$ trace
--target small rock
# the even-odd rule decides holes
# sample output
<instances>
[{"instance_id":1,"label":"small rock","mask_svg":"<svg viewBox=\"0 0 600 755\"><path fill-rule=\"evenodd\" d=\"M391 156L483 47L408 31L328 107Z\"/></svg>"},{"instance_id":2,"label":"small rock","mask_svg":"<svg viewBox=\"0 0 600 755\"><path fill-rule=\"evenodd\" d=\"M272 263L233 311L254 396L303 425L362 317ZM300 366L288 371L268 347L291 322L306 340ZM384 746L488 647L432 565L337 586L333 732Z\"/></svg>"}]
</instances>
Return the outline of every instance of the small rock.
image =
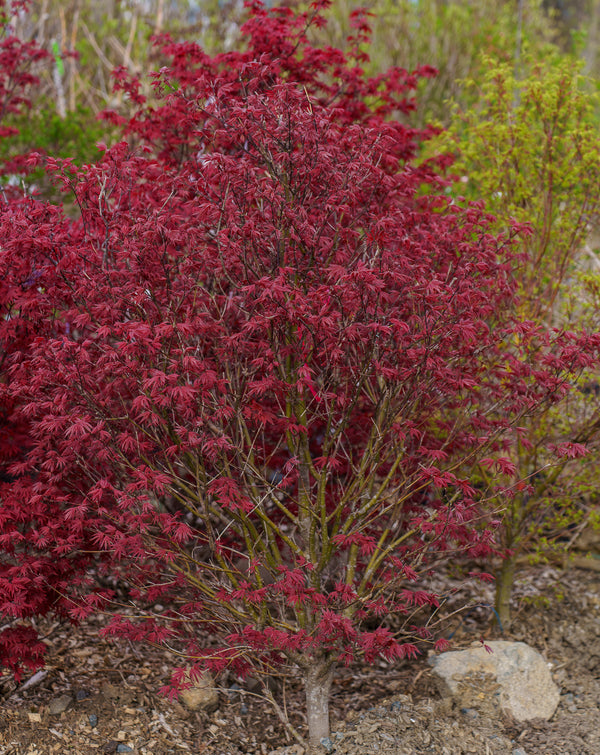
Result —
<instances>
[{"instance_id":1,"label":"small rock","mask_svg":"<svg viewBox=\"0 0 600 755\"><path fill-rule=\"evenodd\" d=\"M327 753L331 753L333 750L333 744L332 740L328 737L325 737L320 740L321 745L322 745L325 749Z\"/></svg>"},{"instance_id":2,"label":"small rock","mask_svg":"<svg viewBox=\"0 0 600 755\"><path fill-rule=\"evenodd\" d=\"M250 692L257 693L261 693L265 684L271 692L276 692L281 689L281 681L273 676L264 675L260 678L252 677L249 676L244 679L243 686L244 689Z\"/></svg>"},{"instance_id":3,"label":"small rock","mask_svg":"<svg viewBox=\"0 0 600 755\"><path fill-rule=\"evenodd\" d=\"M102 752L108 755L116 752L119 744L116 740L111 740L105 744L102 749Z\"/></svg>"},{"instance_id":4,"label":"small rock","mask_svg":"<svg viewBox=\"0 0 600 755\"><path fill-rule=\"evenodd\" d=\"M90 714L88 718L89 718L89 722L92 727L96 727L98 722L98 718L96 714Z\"/></svg>"},{"instance_id":5,"label":"small rock","mask_svg":"<svg viewBox=\"0 0 600 755\"><path fill-rule=\"evenodd\" d=\"M294 745L280 747L276 749L269 752L268 755L305 755L305 749L299 744Z\"/></svg>"},{"instance_id":6,"label":"small rock","mask_svg":"<svg viewBox=\"0 0 600 755\"><path fill-rule=\"evenodd\" d=\"M190 710L200 710L213 711L218 707L219 701L218 693L214 686L214 681L211 675L207 672L203 672L200 677L196 677L193 681L188 677L186 681L192 681L192 685L189 689L183 690L179 694L182 704Z\"/></svg>"},{"instance_id":7,"label":"small rock","mask_svg":"<svg viewBox=\"0 0 600 755\"><path fill-rule=\"evenodd\" d=\"M81 701L90 697L90 693L88 690L84 689L80 689L78 690L77 690L75 698L77 702Z\"/></svg>"},{"instance_id":8,"label":"small rock","mask_svg":"<svg viewBox=\"0 0 600 755\"><path fill-rule=\"evenodd\" d=\"M65 711L70 707L73 702L73 699L71 695L65 694L53 699L49 704L48 711L50 715L59 715Z\"/></svg>"},{"instance_id":9,"label":"small rock","mask_svg":"<svg viewBox=\"0 0 600 755\"><path fill-rule=\"evenodd\" d=\"M133 701L135 694L133 690L129 689L124 689L116 685L106 682L101 685L100 691L106 700L118 700L123 705L127 705Z\"/></svg>"},{"instance_id":10,"label":"small rock","mask_svg":"<svg viewBox=\"0 0 600 755\"><path fill-rule=\"evenodd\" d=\"M133 752L133 749L127 745L122 743L117 746L116 751L117 753L124 752Z\"/></svg>"},{"instance_id":11,"label":"small rock","mask_svg":"<svg viewBox=\"0 0 600 755\"><path fill-rule=\"evenodd\" d=\"M261 689L261 685L259 679L252 677L246 677L244 684L246 689L251 692L256 692Z\"/></svg>"},{"instance_id":12,"label":"small rock","mask_svg":"<svg viewBox=\"0 0 600 755\"><path fill-rule=\"evenodd\" d=\"M120 695L120 691L119 687L110 683L106 682L101 685L101 692L104 698L108 700L113 699L117 699Z\"/></svg>"},{"instance_id":13,"label":"small rock","mask_svg":"<svg viewBox=\"0 0 600 755\"><path fill-rule=\"evenodd\" d=\"M479 646L462 651L448 652L428 659L438 677L442 694L455 698L461 707L470 708L496 701L500 708L518 721L525 721L537 718L548 720L555 713L560 697L559 689L553 681L547 664L539 653L522 642L492 641L486 644L492 649L491 654L483 647Z\"/></svg>"},{"instance_id":14,"label":"small rock","mask_svg":"<svg viewBox=\"0 0 600 755\"><path fill-rule=\"evenodd\" d=\"M187 720L190 716L190 712L185 708L176 700L171 703L172 709L177 716L183 720Z\"/></svg>"}]
</instances>

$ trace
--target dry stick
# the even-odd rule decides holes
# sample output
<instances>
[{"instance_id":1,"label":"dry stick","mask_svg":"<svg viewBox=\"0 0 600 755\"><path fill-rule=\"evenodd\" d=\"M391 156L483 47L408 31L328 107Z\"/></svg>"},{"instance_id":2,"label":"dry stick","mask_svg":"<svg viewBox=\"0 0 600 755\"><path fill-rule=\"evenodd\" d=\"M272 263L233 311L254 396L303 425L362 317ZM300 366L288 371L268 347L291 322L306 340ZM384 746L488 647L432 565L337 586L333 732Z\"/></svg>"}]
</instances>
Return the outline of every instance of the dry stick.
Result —
<instances>
[{"instance_id":1,"label":"dry stick","mask_svg":"<svg viewBox=\"0 0 600 755\"><path fill-rule=\"evenodd\" d=\"M287 731L292 734L301 746L305 748L307 747L307 742L290 722L285 712L281 708L275 699L272 692L264 685L264 696L272 705L277 715Z\"/></svg>"},{"instance_id":2,"label":"dry stick","mask_svg":"<svg viewBox=\"0 0 600 755\"><path fill-rule=\"evenodd\" d=\"M64 10L64 6L59 9L60 24L61 28L61 38L62 46L66 45L67 36L66 19Z\"/></svg>"},{"instance_id":3,"label":"dry stick","mask_svg":"<svg viewBox=\"0 0 600 755\"><path fill-rule=\"evenodd\" d=\"M37 29L36 34L36 40L40 47L45 48L45 23L49 15L47 11L48 9L48 0L43 0L42 6L39 12L38 19Z\"/></svg>"},{"instance_id":4,"label":"dry stick","mask_svg":"<svg viewBox=\"0 0 600 755\"><path fill-rule=\"evenodd\" d=\"M55 92L55 98L56 110L60 118L64 120L66 116L66 105L63 81L64 66L61 72L59 62L62 58L66 42L66 19L63 7L59 8L60 26L60 45L55 51L55 55L56 59L54 63L53 72L53 80Z\"/></svg>"},{"instance_id":5,"label":"dry stick","mask_svg":"<svg viewBox=\"0 0 600 755\"><path fill-rule=\"evenodd\" d=\"M114 67L112 63L108 60L103 52L99 46L94 36L88 27L82 19L81 24L85 34L88 40L101 61L108 70L112 71Z\"/></svg>"},{"instance_id":6,"label":"dry stick","mask_svg":"<svg viewBox=\"0 0 600 755\"><path fill-rule=\"evenodd\" d=\"M126 47L124 51L124 65L126 65L131 72L136 68L131 58L131 54L138 20L138 15L136 9L132 13L132 18L129 35Z\"/></svg>"},{"instance_id":7,"label":"dry stick","mask_svg":"<svg viewBox=\"0 0 600 755\"><path fill-rule=\"evenodd\" d=\"M154 28L153 35L155 36L159 34L162 30L163 25L164 9L164 0L158 0L155 23Z\"/></svg>"},{"instance_id":8,"label":"dry stick","mask_svg":"<svg viewBox=\"0 0 600 755\"><path fill-rule=\"evenodd\" d=\"M75 57L71 55L69 62L70 73L69 84L69 109L72 113L76 108L76 97L75 86L77 74L77 63ZM70 40L70 51L74 51L76 48L77 35L80 11L79 1L75 10L72 24Z\"/></svg>"},{"instance_id":9,"label":"dry stick","mask_svg":"<svg viewBox=\"0 0 600 755\"><path fill-rule=\"evenodd\" d=\"M286 688L286 682L284 677L282 683L283 708L283 712L285 716L286 720L289 720L287 709ZM284 727L284 731L287 739L289 742L289 732L287 728L288 727Z\"/></svg>"},{"instance_id":10,"label":"dry stick","mask_svg":"<svg viewBox=\"0 0 600 755\"><path fill-rule=\"evenodd\" d=\"M9 700L16 696L20 693L39 684L45 679L48 674L48 670L42 669L33 674L27 681L11 694L8 698Z\"/></svg>"}]
</instances>

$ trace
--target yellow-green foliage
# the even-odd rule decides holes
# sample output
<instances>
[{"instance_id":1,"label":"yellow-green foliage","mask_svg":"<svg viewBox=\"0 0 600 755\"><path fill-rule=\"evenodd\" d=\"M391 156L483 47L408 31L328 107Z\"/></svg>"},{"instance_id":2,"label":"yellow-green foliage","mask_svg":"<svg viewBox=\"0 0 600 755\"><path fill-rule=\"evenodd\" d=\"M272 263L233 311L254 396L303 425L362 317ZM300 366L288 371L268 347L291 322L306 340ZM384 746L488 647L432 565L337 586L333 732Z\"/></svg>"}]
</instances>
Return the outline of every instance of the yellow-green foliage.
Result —
<instances>
[{"instance_id":1,"label":"yellow-green foliage","mask_svg":"<svg viewBox=\"0 0 600 755\"><path fill-rule=\"evenodd\" d=\"M524 56L516 76L514 65L483 58L485 74L480 80L465 82L475 104L464 112L456 107L449 131L435 142L434 150L455 152L456 158L452 171L460 178L452 191L459 202L459 192L468 200L484 200L500 231L516 220L529 228L520 238L522 253L515 272L520 289L520 316L544 326L573 330L595 326L591 292L598 289L598 272L589 269L590 251L586 244L600 207L600 142L597 125L598 101L581 76L579 63L556 53L540 62ZM599 411L595 388L599 377L592 368L585 374L571 375L572 390L560 404L523 419L520 439L513 444L511 455L517 471L512 483L515 495L492 505L504 508L500 534L501 544L512 553L498 573L497 611L504 625L509 624L508 597L518 554L528 551L540 557L557 548L557 535L562 535L561 543L569 544L569 534L588 517L597 483ZM584 459L555 458L551 446L565 441L589 444L590 454Z\"/></svg>"},{"instance_id":2,"label":"yellow-green foliage","mask_svg":"<svg viewBox=\"0 0 600 755\"><path fill-rule=\"evenodd\" d=\"M529 258L520 278L523 296L531 316L546 317L551 311L553 322L559 315L554 305L564 282L569 279L598 209L600 186L600 153L598 129L595 120L599 100L585 85L578 61L556 56L542 62L524 61L527 76L517 79L512 65L484 58L486 73L481 82L468 81L467 87L476 94L477 105L466 112L456 110L451 127L443 140L444 146L458 152L454 170L462 178L461 191L469 198L485 199L486 205L497 218L499 227L506 226L511 218L530 225L531 234L522 241Z\"/></svg>"}]
</instances>

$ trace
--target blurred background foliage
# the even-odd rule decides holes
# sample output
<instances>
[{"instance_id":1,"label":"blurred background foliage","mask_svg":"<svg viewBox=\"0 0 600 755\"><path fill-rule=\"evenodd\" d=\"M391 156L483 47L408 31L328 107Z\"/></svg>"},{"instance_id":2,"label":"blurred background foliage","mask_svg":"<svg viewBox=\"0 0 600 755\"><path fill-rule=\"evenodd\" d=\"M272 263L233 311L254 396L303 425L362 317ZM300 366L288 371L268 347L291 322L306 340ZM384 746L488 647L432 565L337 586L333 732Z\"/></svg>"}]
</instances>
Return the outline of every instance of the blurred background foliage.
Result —
<instances>
[{"instance_id":1,"label":"blurred background foliage","mask_svg":"<svg viewBox=\"0 0 600 755\"><path fill-rule=\"evenodd\" d=\"M419 119L447 124L450 116L447 104L450 99L462 103L468 95L462 81L479 77L482 52L500 62L518 63L524 51L535 57L546 57L552 44L562 53L578 53L584 61L584 74L595 76L598 72L597 54L600 8L598 0L448 0L335 0L328 12L329 26L318 31L319 42L343 47L350 30L350 12L364 6L372 15L373 39L368 67L374 74L394 64L411 70L425 64L438 68L439 76L424 83L419 98ZM197 42L210 52L236 46L245 14L243 0L102 0L31 0L31 13L15 16L11 22L21 39L34 39L55 55L40 67L41 84L35 107L54 109L61 118L86 112L92 117L107 107L119 106L121 100L112 92L111 71L117 66L125 66L133 75L158 68L162 62L149 40L160 33ZM284 0L283 4L298 10L308 8L307 0Z\"/></svg>"},{"instance_id":2,"label":"blurred background foliage","mask_svg":"<svg viewBox=\"0 0 600 755\"><path fill-rule=\"evenodd\" d=\"M53 54L39 68L40 86L32 98L35 104L31 128L21 128L21 137L3 144L2 156L30 145L80 160L91 159L88 136L103 133L94 120L105 108L124 108L123 93L113 93L111 71L122 65L133 75L157 69L164 63L150 39L167 32L175 39L194 40L210 52L229 49L239 44L239 35L245 12L243 0L32 0L29 14L14 15L10 24L21 39L34 39ZM562 54L578 54L583 62L583 73L593 77L600 71L597 51L600 34L600 0L335 0L328 11L328 27L315 31L316 41L344 48L350 30L350 13L358 7L365 7L372 15L373 37L368 68L373 75L393 64L410 70L429 64L440 71L437 77L423 81L417 99L419 105L414 117L415 126L433 122L448 126L452 117L451 100L463 109L474 103L477 92L464 83L485 76L482 53L500 63L513 64L517 71L525 53L539 60ZM298 10L307 9L307 0L284 0L283 4ZM47 122L51 128L37 128ZM150 94L148 80L144 92Z\"/></svg>"},{"instance_id":3,"label":"blurred background foliage","mask_svg":"<svg viewBox=\"0 0 600 755\"><path fill-rule=\"evenodd\" d=\"M39 86L30 95L34 104L30 114L7 124L18 128L21 134L0 142L0 160L35 149L58 157L71 157L78 165L97 158L96 141L111 141L114 135L108 123L98 117L107 108L128 115L127 95L113 90L112 71L118 66L142 78L142 93L152 98L149 76L142 75L167 63L151 40L161 34L196 42L211 53L240 46L240 28L247 13L242 0L31 0L29 13L15 14L9 23L20 39L34 40L52 54L38 66ZM351 30L350 15L358 6L371 12L372 42L366 67L373 76L392 65L411 70L426 64L438 69L438 76L421 80L411 124L420 127L430 123L447 129L457 112L477 108L480 94L473 82L484 82L490 61L512 67L516 77L526 77L525 60L547 61L575 57L581 60L582 73L593 79L600 71L597 49L600 36L600 0L335 0L327 12L328 26L312 31L315 43L345 48ZM44 185L41 171L23 180L36 185L47 197L53 188ZM296 10L307 10L309 0L284 0L280 3Z\"/></svg>"}]
</instances>

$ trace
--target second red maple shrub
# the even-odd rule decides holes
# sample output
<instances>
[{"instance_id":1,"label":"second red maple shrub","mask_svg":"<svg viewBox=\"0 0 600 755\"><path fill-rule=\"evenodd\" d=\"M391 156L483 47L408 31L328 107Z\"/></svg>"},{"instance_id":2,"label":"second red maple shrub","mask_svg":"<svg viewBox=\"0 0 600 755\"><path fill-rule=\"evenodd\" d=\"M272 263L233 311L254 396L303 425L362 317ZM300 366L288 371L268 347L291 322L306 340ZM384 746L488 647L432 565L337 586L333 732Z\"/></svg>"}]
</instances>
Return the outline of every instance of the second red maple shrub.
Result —
<instances>
[{"instance_id":1,"label":"second red maple shrub","mask_svg":"<svg viewBox=\"0 0 600 755\"><path fill-rule=\"evenodd\" d=\"M41 518L48 543L57 534L64 550L93 546L128 568L132 599L140 605L163 601L168 611L136 621L116 618L112 631L140 640L181 642L191 662L218 672L227 667L240 674L287 664L299 669L305 682L310 743L328 735L328 694L335 667L358 656L400 658L416 654L415 639L428 637L412 618L418 605L435 604L437 596L411 587L421 567L457 548L475 557L489 553L491 533L481 526L477 491L456 473L488 448L515 419L558 388L555 378L544 383L544 367L520 361L517 348L505 349L513 331L510 316L514 289L507 240L492 236L481 208L454 208L436 189L442 183L431 167L416 168L412 160L422 136L388 116L409 110L408 94L416 79L396 70L370 81L338 51L312 50L297 19L287 12L268 14L257 5L249 27L248 51L210 59L193 46L175 46L173 68L162 70L156 81L165 98L161 109L142 108L127 128L141 143L134 151L123 141L85 170L56 166L82 211L77 221L36 211L33 199L3 212L0 221L6 259L36 258L36 316L54 324L12 359L6 393L30 428L31 446L25 461L12 465L14 500L27 500L32 519ZM55 533L46 515L54 506L60 512ZM75 617L90 609L84 597ZM220 638L221 645L206 644L207 635ZM12 319L28 318L27 310L17 310Z\"/></svg>"},{"instance_id":2,"label":"second red maple shrub","mask_svg":"<svg viewBox=\"0 0 600 755\"><path fill-rule=\"evenodd\" d=\"M37 308L44 295L37 287L38 253L24 241L21 251L16 254L0 246L0 469L0 614L3 618L0 633L0 666L10 669L18 679L24 668L34 670L42 664L46 648L28 622L31 617L52 613L66 618L72 605L67 593L88 582L86 573L90 558L82 553L82 539L74 538L63 518L63 510L52 502L42 506L18 495L19 479L9 471L10 465L23 460L30 445L29 424L26 416L18 411L7 387L10 380L8 373L11 360L26 351L33 340L53 331L52 319L47 318L47 307ZM35 73L36 65L48 55L36 42L16 37L13 22L17 15L28 11L25 0L0 0L0 140L13 135L18 131L10 124L10 118L26 113L31 105L31 90L38 82ZM24 158L15 157L0 164L0 199L6 231L12 238L20 232L21 190L17 179L24 167ZM35 226L49 213L42 207L37 208L32 216L28 205L27 227Z\"/></svg>"}]
</instances>

